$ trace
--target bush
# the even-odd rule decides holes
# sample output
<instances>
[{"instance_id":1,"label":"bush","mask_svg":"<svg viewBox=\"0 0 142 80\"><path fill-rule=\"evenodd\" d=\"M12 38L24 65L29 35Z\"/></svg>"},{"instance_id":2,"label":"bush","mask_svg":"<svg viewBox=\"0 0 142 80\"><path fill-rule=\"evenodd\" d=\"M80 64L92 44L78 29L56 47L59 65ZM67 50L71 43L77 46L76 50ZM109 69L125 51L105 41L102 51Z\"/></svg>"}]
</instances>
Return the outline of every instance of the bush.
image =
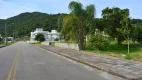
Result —
<instances>
[{"instance_id":1,"label":"bush","mask_svg":"<svg viewBox=\"0 0 142 80\"><path fill-rule=\"evenodd\" d=\"M54 46L55 46L55 42L49 42L49 45Z\"/></svg>"},{"instance_id":2,"label":"bush","mask_svg":"<svg viewBox=\"0 0 142 80\"><path fill-rule=\"evenodd\" d=\"M106 50L107 49L110 42L109 38L105 36L104 36L101 34L95 34L97 35L93 35L89 38L88 42L89 41L87 44L88 44L87 48L88 47L91 49L104 50Z\"/></svg>"},{"instance_id":3,"label":"bush","mask_svg":"<svg viewBox=\"0 0 142 80\"><path fill-rule=\"evenodd\" d=\"M59 41L59 38L56 38L55 41Z\"/></svg>"},{"instance_id":4,"label":"bush","mask_svg":"<svg viewBox=\"0 0 142 80\"><path fill-rule=\"evenodd\" d=\"M42 42L45 41L44 35L39 33L38 35L37 33L35 40Z\"/></svg>"}]
</instances>

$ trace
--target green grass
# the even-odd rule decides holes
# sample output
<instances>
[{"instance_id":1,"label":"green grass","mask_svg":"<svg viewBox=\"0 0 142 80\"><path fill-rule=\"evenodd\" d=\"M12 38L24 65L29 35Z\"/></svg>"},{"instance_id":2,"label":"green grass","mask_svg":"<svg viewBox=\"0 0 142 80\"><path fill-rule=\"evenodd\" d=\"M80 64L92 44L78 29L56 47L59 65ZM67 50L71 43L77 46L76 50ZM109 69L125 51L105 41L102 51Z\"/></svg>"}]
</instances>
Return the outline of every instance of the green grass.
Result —
<instances>
[{"instance_id":1,"label":"green grass","mask_svg":"<svg viewBox=\"0 0 142 80\"><path fill-rule=\"evenodd\" d=\"M17 42L7 42L7 46L11 45ZM1 46L5 46L5 43L0 43Z\"/></svg>"},{"instance_id":2,"label":"green grass","mask_svg":"<svg viewBox=\"0 0 142 80\"><path fill-rule=\"evenodd\" d=\"M131 60L131 59L137 61L142 61L142 44L139 43L133 44L131 42L130 47L130 54L127 53L127 44L124 42L123 44L119 45L114 42L111 42L109 46L106 51L101 51L94 49L89 50L91 49L85 49L86 51L93 52L105 55L110 55L111 56L118 57L126 59Z\"/></svg>"},{"instance_id":3,"label":"green grass","mask_svg":"<svg viewBox=\"0 0 142 80\"><path fill-rule=\"evenodd\" d=\"M41 44L41 42L31 42L33 43L29 43L32 44Z\"/></svg>"},{"instance_id":4,"label":"green grass","mask_svg":"<svg viewBox=\"0 0 142 80\"><path fill-rule=\"evenodd\" d=\"M0 43L0 45L5 45L5 43Z\"/></svg>"}]
</instances>

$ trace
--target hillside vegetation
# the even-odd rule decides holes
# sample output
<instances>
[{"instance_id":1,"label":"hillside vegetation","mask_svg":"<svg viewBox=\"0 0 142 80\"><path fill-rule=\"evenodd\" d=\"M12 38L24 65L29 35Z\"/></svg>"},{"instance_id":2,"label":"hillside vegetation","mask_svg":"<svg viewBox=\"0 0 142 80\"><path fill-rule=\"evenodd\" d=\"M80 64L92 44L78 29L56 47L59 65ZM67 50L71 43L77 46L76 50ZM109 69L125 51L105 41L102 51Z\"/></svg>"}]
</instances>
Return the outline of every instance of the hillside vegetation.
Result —
<instances>
[{"instance_id":1,"label":"hillside vegetation","mask_svg":"<svg viewBox=\"0 0 142 80\"><path fill-rule=\"evenodd\" d=\"M34 13L25 12L27 13L23 13L13 17L6 19L7 27L7 32L8 36L13 36L13 32L15 36L18 37L29 36L31 31L34 31L36 27L37 28L43 28L45 30L52 31L50 30L59 28L57 26L57 21L59 16L64 15L66 14L49 14L37 12L32 12ZM4 26L5 20L1 19L0 20L0 35L1 33L4 37Z\"/></svg>"}]
</instances>

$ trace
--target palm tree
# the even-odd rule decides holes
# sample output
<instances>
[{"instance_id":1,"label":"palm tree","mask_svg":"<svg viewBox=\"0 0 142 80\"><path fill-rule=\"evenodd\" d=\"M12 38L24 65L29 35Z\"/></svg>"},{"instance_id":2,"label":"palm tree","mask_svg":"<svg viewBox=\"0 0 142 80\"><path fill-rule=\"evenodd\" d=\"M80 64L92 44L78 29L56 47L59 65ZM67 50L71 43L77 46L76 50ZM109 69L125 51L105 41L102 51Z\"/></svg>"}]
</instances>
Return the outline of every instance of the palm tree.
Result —
<instances>
[{"instance_id":1,"label":"palm tree","mask_svg":"<svg viewBox=\"0 0 142 80\"><path fill-rule=\"evenodd\" d=\"M63 22L63 26L62 33L64 34L65 40L68 40L66 41L71 40L77 42L80 50L84 49L84 43L85 35L94 30L93 27L94 27L94 23L95 11L96 13L95 7L94 5L90 5L88 6L84 9L82 4L81 3L76 1L72 1L71 3L70 1L69 8L70 12L71 10L70 14L65 17L64 16Z\"/></svg>"}]
</instances>

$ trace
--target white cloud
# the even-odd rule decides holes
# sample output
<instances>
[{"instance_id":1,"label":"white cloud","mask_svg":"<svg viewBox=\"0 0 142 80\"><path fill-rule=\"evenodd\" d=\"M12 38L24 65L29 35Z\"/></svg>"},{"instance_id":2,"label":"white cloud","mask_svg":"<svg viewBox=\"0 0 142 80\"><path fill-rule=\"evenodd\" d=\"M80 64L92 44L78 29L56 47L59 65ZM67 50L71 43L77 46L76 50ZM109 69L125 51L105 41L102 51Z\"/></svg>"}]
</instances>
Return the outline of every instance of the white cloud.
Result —
<instances>
[{"instance_id":1,"label":"white cloud","mask_svg":"<svg viewBox=\"0 0 142 80\"><path fill-rule=\"evenodd\" d=\"M14 2L10 0L0 0L0 19L3 19L11 17L24 12L28 12L39 11L46 12L47 10L47 13L53 13L51 12L55 13L53 12L57 13L62 11L63 12L68 12L68 8L66 7L68 7L68 3L71 1L78 1L82 3L83 3L84 6L88 5L92 0L16 0L16 2ZM54 6L53 9L56 7L57 10L56 11L49 8L50 5L50 7ZM61 8L59 11L58 8ZM49 6L46 8L44 7ZM59 5L58 3L59 1ZM51 5L52 4L54 5Z\"/></svg>"},{"instance_id":2,"label":"white cloud","mask_svg":"<svg viewBox=\"0 0 142 80\"><path fill-rule=\"evenodd\" d=\"M23 12L29 12L38 11L36 9L27 7L23 5L18 5L10 2L4 1L1 0L0 3L0 7L1 5L0 10L0 19L5 19L19 14Z\"/></svg>"}]
</instances>

